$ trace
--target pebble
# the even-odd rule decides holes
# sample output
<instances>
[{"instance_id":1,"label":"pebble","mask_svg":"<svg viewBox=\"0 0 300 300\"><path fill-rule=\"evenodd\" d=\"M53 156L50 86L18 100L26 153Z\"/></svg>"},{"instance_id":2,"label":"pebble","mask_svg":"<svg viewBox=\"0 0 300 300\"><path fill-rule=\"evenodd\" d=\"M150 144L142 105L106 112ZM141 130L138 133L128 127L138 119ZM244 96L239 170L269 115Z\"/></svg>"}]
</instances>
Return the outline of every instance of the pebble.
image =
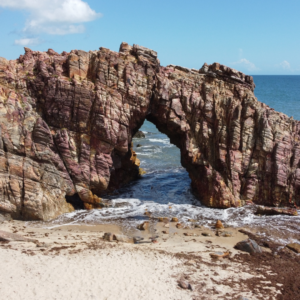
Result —
<instances>
[{"instance_id":1,"label":"pebble","mask_svg":"<svg viewBox=\"0 0 300 300\"><path fill-rule=\"evenodd\" d=\"M184 289L188 289L193 290L192 287L188 281L181 279L183 280L179 280L178 283L180 287Z\"/></svg>"},{"instance_id":2,"label":"pebble","mask_svg":"<svg viewBox=\"0 0 300 300\"><path fill-rule=\"evenodd\" d=\"M216 252L214 253L210 253L210 256L213 258L218 259L222 259L229 256L229 252L224 252L226 253L222 252Z\"/></svg>"},{"instance_id":3,"label":"pebble","mask_svg":"<svg viewBox=\"0 0 300 300\"><path fill-rule=\"evenodd\" d=\"M137 226L137 229L142 230L147 230L149 227L149 223L150 222L146 221L141 224Z\"/></svg>"},{"instance_id":4,"label":"pebble","mask_svg":"<svg viewBox=\"0 0 300 300\"><path fill-rule=\"evenodd\" d=\"M215 225L216 228L219 229L223 229L224 227L221 221L219 220L218 220Z\"/></svg>"},{"instance_id":5,"label":"pebble","mask_svg":"<svg viewBox=\"0 0 300 300\"><path fill-rule=\"evenodd\" d=\"M212 235L206 232L204 232L203 231L202 236L210 236Z\"/></svg>"}]
</instances>

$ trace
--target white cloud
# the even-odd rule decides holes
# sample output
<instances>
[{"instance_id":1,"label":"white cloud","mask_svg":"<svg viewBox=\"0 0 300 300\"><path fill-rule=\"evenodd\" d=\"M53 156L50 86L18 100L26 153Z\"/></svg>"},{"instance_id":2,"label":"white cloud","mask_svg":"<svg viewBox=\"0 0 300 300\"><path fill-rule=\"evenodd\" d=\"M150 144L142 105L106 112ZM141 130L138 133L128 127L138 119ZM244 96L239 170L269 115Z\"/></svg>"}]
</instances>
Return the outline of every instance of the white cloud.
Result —
<instances>
[{"instance_id":1,"label":"white cloud","mask_svg":"<svg viewBox=\"0 0 300 300\"><path fill-rule=\"evenodd\" d=\"M255 64L244 58L242 58L238 61L231 64L238 65L239 65L245 68L249 71L255 71L260 69L256 67Z\"/></svg>"},{"instance_id":2,"label":"white cloud","mask_svg":"<svg viewBox=\"0 0 300 300\"><path fill-rule=\"evenodd\" d=\"M279 64L283 69L287 70L291 70L291 67L289 62L285 60L283 61Z\"/></svg>"},{"instance_id":3,"label":"white cloud","mask_svg":"<svg viewBox=\"0 0 300 300\"><path fill-rule=\"evenodd\" d=\"M46 33L54 35L62 35L76 33L82 33L85 29L83 23L92 21L100 17L101 13L96 13L87 3L81 0L0 0L0 7L27 11L29 14L23 29L24 34L35 34Z\"/></svg>"},{"instance_id":4,"label":"white cloud","mask_svg":"<svg viewBox=\"0 0 300 300\"><path fill-rule=\"evenodd\" d=\"M14 44L17 45L25 46L32 45L36 45L40 43L40 42L39 38L25 38L21 39L15 40Z\"/></svg>"}]
</instances>

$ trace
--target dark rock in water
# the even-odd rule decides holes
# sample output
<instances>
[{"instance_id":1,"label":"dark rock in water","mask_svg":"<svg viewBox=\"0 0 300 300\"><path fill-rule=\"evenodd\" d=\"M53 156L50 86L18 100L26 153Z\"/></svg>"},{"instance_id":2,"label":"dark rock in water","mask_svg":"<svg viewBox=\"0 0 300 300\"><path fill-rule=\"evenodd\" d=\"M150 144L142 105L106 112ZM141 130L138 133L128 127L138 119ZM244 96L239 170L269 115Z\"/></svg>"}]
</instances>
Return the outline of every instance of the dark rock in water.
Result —
<instances>
[{"instance_id":1,"label":"dark rock in water","mask_svg":"<svg viewBox=\"0 0 300 300\"><path fill-rule=\"evenodd\" d=\"M291 243L287 245L286 246L286 247L297 253L300 253L300 244L298 243Z\"/></svg>"},{"instance_id":2,"label":"dark rock in water","mask_svg":"<svg viewBox=\"0 0 300 300\"><path fill-rule=\"evenodd\" d=\"M280 207L274 207L258 206L257 209L256 214L265 215L280 215L280 214L284 215L297 216L298 214L297 210L296 208Z\"/></svg>"},{"instance_id":3,"label":"dark rock in water","mask_svg":"<svg viewBox=\"0 0 300 300\"><path fill-rule=\"evenodd\" d=\"M299 205L300 165L300 123L258 101L254 94L255 85L252 77L218 63L203 66L199 71L172 65L161 66L156 52L141 46L122 43L118 53L102 47L97 51L86 52L79 50L59 54L54 51L43 52L26 49L24 55L13 61L0 58L0 92L1 106L0 143L0 211L11 214L12 218L27 220L50 220L60 215L74 210L71 197L77 194L85 209L101 208L101 197L139 177L139 161L132 147L132 136L146 119L154 123L159 130L170 138L171 143L180 148L182 164L188 172L192 182L192 187L204 205L220 208L239 207L251 202L271 206ZM142 132L135 137L145 137Z\"/></svg>"},{"instance_id":4,"label":"dark rock in water","mask_svg":"<svg viewBox=\"0 0 300 300\"><path fill-rule=\"evenodd\" d=\"M145 138L145 134L141 131L139 131L132 137L135 138Z\"/></svg>"},{"instance_id":5,"label":"dark rock in water","mask_svg":"<svg viewBox=\"0 0 300 300\"><path fill-rule=\"evenodd\" d=\"M242 241L237 243L234 248L239 250L247 252L251 254L258 253L262 253L261 247L253 240L249 239Z\"/></svg>"},{"instance_id":6,"label":"dark rock in water","mask_svg":"<svg viewBox=\"0 0 300 300\"><path fill-rule=\"evenodd\" d=\"M142 147L142 145L141 144L137 144L136 147Z\"/></svg>"}]
</instances>

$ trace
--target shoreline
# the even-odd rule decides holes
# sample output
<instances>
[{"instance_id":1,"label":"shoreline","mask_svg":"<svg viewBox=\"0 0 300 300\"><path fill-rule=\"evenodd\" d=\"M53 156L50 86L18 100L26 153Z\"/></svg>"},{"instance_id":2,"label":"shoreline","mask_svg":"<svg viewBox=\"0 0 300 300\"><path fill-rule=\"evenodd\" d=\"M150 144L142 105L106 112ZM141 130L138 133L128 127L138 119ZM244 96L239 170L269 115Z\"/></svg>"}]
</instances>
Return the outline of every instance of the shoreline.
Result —
<instances>
[{"instance_id":1,"label":"shoreline","mask_svg":"<svg viewBox=\"0 0 300 300\"><path fill-rule=\"evenodd\" d=\"M248 236L233 228L225 228L232 233L232 237L218 237L213 230L201 228L190 229L186 228L177 229L174 223L169 223L169 229L162 223L158 223L155 234L159 235L158 243L152 243L147 240L153 233L146 231L140 234L146 242L140 244L122 243L117 241L109 242L102 239L105 232L119 234L123 231L117 225L76 225L56 227L52 229L26 226L24 221L6 221L0 224L1 230L22 235L28 238L38 240L38 244L30 242L0 242L0 251L3 271L0 276L1 295L7 299L72 299L210 299L237 299L241 296L250 299L282 299L295 299L293 298L284 298L283 284L277 280L279 269L276 273L266 262L281 259L266 247L261 256L268 260L262 261L258 268L256 264L261 258L247 254L233 248L238 241L245 240ZM230 257L218 260L212 259L210 253L230 251ZM299 256L292 254L290 250L284 249L285 256L284 261L299 260ZM177 285L180 280L189 281L193 290L182 289ZM203 236L204 231L212 236Z\"/></svg>"}]
</instances>

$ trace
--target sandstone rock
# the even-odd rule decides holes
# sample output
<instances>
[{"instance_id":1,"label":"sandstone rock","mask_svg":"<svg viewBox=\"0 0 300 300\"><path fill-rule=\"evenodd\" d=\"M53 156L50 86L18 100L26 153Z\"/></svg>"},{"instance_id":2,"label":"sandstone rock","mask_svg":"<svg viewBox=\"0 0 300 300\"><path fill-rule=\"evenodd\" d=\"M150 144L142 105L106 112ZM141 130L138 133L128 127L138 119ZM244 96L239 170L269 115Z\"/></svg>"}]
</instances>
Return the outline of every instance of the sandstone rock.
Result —
<instances>
[{"instance_id":1,"label":"sandstone rock","mask_svg":"<svg viewBox=\"0 0 300 300\"><path fill-rule=\"evenodd\" d=\"M149 228L149 223L150 222L147 221L143 222L144 223L138 225L137 228L137 229L142 230L148 230Z\"/></svg>"},{"instance_id":2,"label":"sandstone rock","mask_svg":"<svg viewBox=\"0 0 300 300\"><path fill-rule=\"evenodd\" d=\"M46 52L34 51L25 47L25 54L13 61L0 58L0 212L9 214L14 218L26 220L48 220L75 209L66 200L66 196L71 197L78 195L86 209L102 208L101 196L139 177L139 161L132 145L132 138L146 118L155 124L160 131L168 135L172 143L180 147L182 163L190 175L192 186L204 205L221 208L236 207L251 203L277 207L300 205L300 132L300 123L258 101L253 93L255 86L252 77L218 63L205 65L198 71L177 66L161 67L156 52L141 46L122 43L118 53L102 47L97 51L74 50L60 54L51 49Z\"/></svg>"},{"instance_id":3,"label":"sandstone rock","mask_svg":"<svg viewBox=\"0 0 300 300\"><path fill-rule=\"evenodd\" d=\"M298 214L297 209L295 208L282 208L274 207L258 206L257 209L256 214L263 215L280 215L280 214L293 216L297 216Z\"/></svg>"},{"instance_id":4,"label":"sandstone rock","mask_svg":"<svg viewBox=\"0 0 300 300\"><path fill-rule=\"evenodd\" d=\"M298 243L291 243L287 245L286 246L286 247L292 250L297 253L300 253L300 244Z\"/></svg>"},{"instance_id":5,"label":"sandstone rock","mask_svg":"<svg viewBox=\"0 0 300 300\"><path fill-rule=\"evenodd\" d=\"M215 228L219 229L223 229L224 227L221 221L219 220L218 219L215 225Z\"/></svg>"},{"instance_id":6,"label":"sandstone rock","mask_svg":"<svg viewBox=\"0 0 300 300\"><path fill-rule=\"evenodd\" d=\"M251 254L258 253L262 253L261 247L253 240L249 239L242 241L237 243L235 246L236 249L247 252Z\"/></svg>"},{"instance_id":7,"label":"sandstone rock","mask_svg":"<svg viewBox=\"0 0 300 300\"><path fill-rule=\"evenodd\" d=\"M171 222L178 222L178 218L174 217L172 217Z\"/></svg>"}]
</instances>

